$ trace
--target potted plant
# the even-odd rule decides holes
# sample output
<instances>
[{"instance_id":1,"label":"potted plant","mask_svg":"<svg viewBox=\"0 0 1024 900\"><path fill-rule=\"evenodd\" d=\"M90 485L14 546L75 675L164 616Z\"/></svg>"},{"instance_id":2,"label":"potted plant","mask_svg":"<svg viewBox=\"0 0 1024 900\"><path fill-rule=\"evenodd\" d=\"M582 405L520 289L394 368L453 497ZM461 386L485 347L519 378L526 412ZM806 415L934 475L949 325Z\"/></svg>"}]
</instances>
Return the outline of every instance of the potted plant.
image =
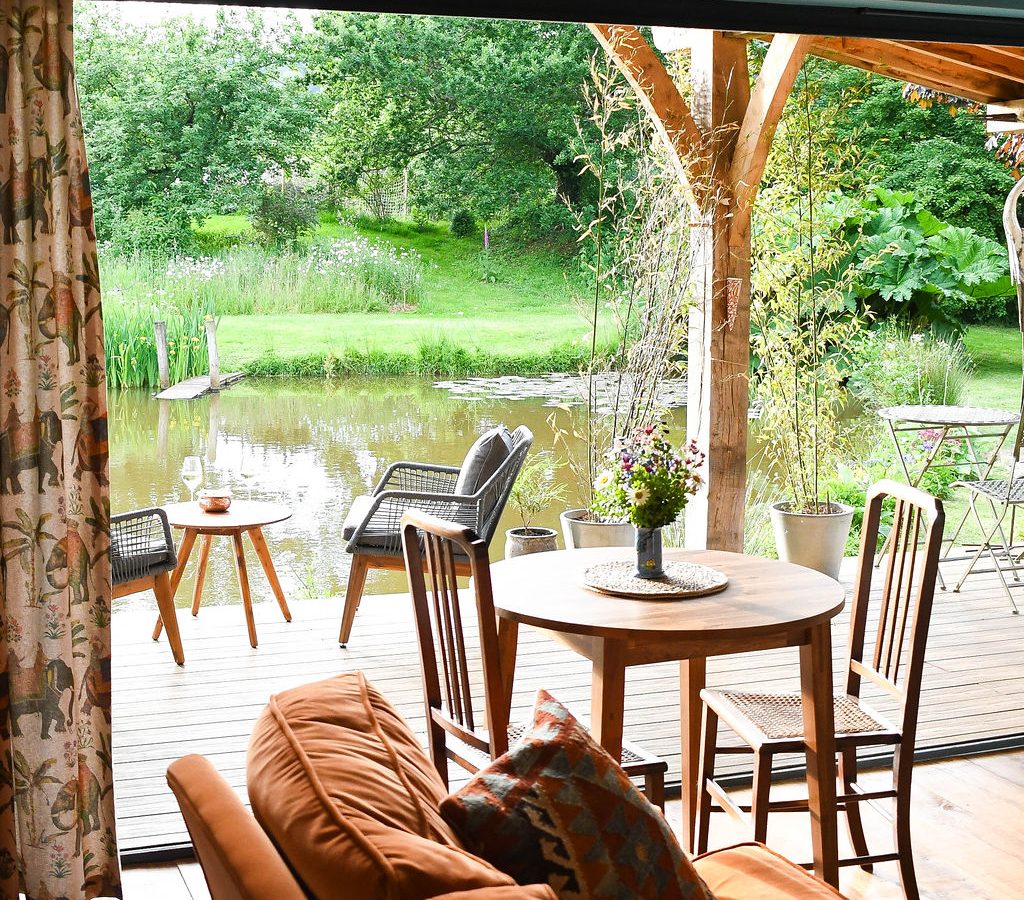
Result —
<instances>
[{"instance_id":1,"label":"potted plant","mask_svg":"<svg viewBox=\"0 0 1024 900\"><path fill-rule=\"evenodd\" d=\"M854 510L829 495L828 484L850 451L850 431L839 427L847 402L845 384L851 367L849 355L864 327L854 304L847 304L853 269L847 265L851 250L832 208L847 167L834 162L837 145L826 112L815 111L805 76L794 95L797 102L781 123L770 163L771 180L762 191L755 226L752 266L751 345L757 364L753 374L754 391L761 404L759 427L765 467L784 494L769 510L779 558L838 577Z\"/></svg>"},{"instance_id":2,"label":"potted plant","mask_svg":"<svg viewBox=\"0 0 1024 900\"><path fill-rule=\"evenodd\" d=\"M554 529L533 525L533 520L547 505L564 500L565 486L555 481L556 464L550 452L543 452L535 455L524 465L509 495L509 502L520 515L523 526L506 530L505 558L509 559L518 556L557 549L557 533Z\"/></svg>"},{"instance_id":3,"label":"potted plant","mask_svg":"<svg viewBox=\"0 0 1024 900\"><path fill-rule=\"evenodd\" d=\"M637 576L641 578L657 578L663 575L661 529L675 521L702 482L698 469L703 465L705 454L698 449L695 441L690 441L683 453L676 452L668 440L668 426L662 423L655 427L648 426L639 430L606 455L607 468L600 472L595 482L596 504L599 511L608 517L625 519L634 527L637 558Z\"/></svg>"},{"instance_id":4,"label":"potted plant","mask_svg":"<svg viewBox=\"0 0 1024 900\"><path fill-rule=\"evenodd\" d=\"M664 379L681 375L687 313L695 293L690 198L664 145L652 132L649 117L636 115L635 96L615 66L603 57L592 66L585 121L578 122L580 145L588 149L578 157L582 171L594 179L596 204L583 210L573 209L581 252L590 276L588 296L579 300L588 317L589 363L581 373L585 399L581 417L574 417L568 427L559 427L556 413L549 418L558 444L562 443L583 495L583 504L560 515L565 547L630 546L636 534L626 510L600 501L595 486L609 448L619 447L642 427L652 427L663 418L661 390Z\"/></svg>"}]
</instances>

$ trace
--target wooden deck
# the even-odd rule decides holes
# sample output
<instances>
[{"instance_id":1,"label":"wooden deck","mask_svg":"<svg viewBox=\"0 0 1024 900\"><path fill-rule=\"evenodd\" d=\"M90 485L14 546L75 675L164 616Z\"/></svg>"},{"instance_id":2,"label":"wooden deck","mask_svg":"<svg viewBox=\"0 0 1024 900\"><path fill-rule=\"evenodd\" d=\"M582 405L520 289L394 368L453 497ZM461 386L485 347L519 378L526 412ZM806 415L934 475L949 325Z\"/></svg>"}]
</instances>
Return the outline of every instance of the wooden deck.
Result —
<instances>
[{"instance_id":1,"label":"wooden deck","mask_svg":"<svg viewBox=\"0 0 1024 900\"><path fill-rule=\"evenodd\" d=\"M187 666L175 667L165 641L151 642L152 601L140 597L137 611L116 613L114 620L114 749L119 843L128 852L186 842L187 835L163 776L169 761L192 752L206 754L244 798L244 755L251 726L272 692L345 671L363 669L422 734L423 722L419 669L407 596L367 596L358 616L349 649L339 649L336 640L342 600L292 602L293 623L283 623L275 603L255 606L260 648L249 648L241 606L204 607L198 618L179 612ZM1024 616L1012 616L991 575L969 579L963 594L938 593L921 702L920 748L1024 734L1024 667L1021 663ZM667 759L670 781L679 779L678 671L673 664L632 669L627 675L627 736ZM545 686L582 716L588 715L590 675L587 662L526 627L521 632L514 701L517 714L525 715L537 687ZM709 660L709 683L722 686L795 690L798 670L795 650L784 650ZM838 662L845 649L846 616L834 625L835 654ZM208 585L208 594L235 593L236 584Z\"/></svg>"},{"instance_id":2,"label":"wooden deck","mask_svg":"<svg viewBox=\"0 0 1024 900\"><path fill-rule=\"evenodd\" d=\"M162 400L188 400L195 399L213 391L210 380L210 376L206 374L196 376L174 384L154 395L155 399ZM217 390L222 390L241 380L246 376L243 372L233 372L220 375L220 384Z\"/></svg>"}]
</instances>

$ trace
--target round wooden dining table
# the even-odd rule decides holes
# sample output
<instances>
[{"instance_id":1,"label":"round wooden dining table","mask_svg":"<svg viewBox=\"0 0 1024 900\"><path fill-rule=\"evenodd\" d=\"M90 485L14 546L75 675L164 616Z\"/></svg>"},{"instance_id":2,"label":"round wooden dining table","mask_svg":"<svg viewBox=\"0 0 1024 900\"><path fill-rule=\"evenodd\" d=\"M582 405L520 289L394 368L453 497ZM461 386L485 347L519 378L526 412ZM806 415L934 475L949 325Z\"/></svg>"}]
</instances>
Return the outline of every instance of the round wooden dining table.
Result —
<instances>
[{"instance_id":1,"label":"round wooden dining table","mask_svg":"<svg viewBox=\"0 0 1024 900\"><path fill-rule=\"evenodd\" d=\"M491 573L506 698L510 704L519 625L532 626L592 661L592 730L596 740L616 759L621 752L627 667L670 661L680 662L680 704L684 840L692 851L696 805L701 719L700 692L706 684L706 657L792 646L798 647L807 752L808 781L816 873L834 885L838 883L834 721L830 622L844 606L845 590L838 582L820 573L788 563L721 551L666 550L665 559L707 564L727 574L727 589L709 596L672 600L639 600L603 594L583 586L583 572L588 566L612 560L636 558L632 548L598 548L537 553L496 563Z\"/></svg>"}]
</instances>

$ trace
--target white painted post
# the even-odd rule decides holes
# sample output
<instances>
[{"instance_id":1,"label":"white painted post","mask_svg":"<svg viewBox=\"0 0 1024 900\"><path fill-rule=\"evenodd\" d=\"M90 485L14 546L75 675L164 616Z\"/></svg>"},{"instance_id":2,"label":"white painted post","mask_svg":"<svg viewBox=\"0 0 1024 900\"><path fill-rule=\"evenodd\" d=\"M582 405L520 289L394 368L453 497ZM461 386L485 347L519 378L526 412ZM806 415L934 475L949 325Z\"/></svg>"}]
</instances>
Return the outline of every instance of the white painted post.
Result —
<instances>
[{"instance_id":1,"label":"white painted post","mask_svg":"<svg viewBox=\"0 0 1024 900\"><path fill-rule=\"evenodd\" d=\"M212 315L207 315L205 321L208 349L210 389L215 391L220 389L219 356L216 339L216 322Z\"/></svg>"},{"instance_id":2,"label":"white painted post","mask_svg":"<svg viewBox=\"0 0 1024 900\"><path fill-rule=\"evenodd\" d=\"M155 342L158 364L158 377L160 390L165 390L170 386L169 373L167 332L166 320L154 321Z\"/></svg>"}]
</instances>

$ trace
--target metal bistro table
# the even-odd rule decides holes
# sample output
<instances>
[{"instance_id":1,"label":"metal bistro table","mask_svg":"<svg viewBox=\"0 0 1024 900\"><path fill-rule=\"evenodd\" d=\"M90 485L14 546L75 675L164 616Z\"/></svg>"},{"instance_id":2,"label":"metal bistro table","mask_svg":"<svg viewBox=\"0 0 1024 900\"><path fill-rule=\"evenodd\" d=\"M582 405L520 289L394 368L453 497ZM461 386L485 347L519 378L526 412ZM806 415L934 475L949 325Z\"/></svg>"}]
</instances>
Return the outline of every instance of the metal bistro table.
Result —
<instances>
[{"instance_id":1,"label":"metal bistro table","mask_svg":"<svg viewBox=\"0 0 1024 900\"><path fill-rule=\"evenodd\" d=\"M952 469L980 480L988 479L997 461L998 455L1011 431L1021 421L1019 412L990 408L941 405L904 405L880 408L877 415L887 424L908 485L918 487L927 472L932 469ZM938 434L919 471L912 473L908 457L905 436L910 433L917 435L924 429L934 429ZM962 440L967 450L967 460L960 462L942 462L940 456L943 445L953 440ZM950 536L944 539L947 545L942 562L965 561L971 555L949 556L949 552L974 508L973 503L962 517ZM987 454L977 445L982 440L995 441L991 449ZM883 558L884 552L878 555L876 565ZM940 584L945 587L940 573Z\"/></svg>"},{"instance_id":2,"label":"metal bistro table","mask_svg":"<svg viewBox=\"0 0 1024 900\"><path fill-rule=\"evenodd\" d=\"M844 606L844 587L827 576L793 564L719 551L666 551L666 559L702 563L723 571L729 578L727 589L714 595L680 600L636 600L592 592L581 583L584 569L598 562L635 558L630 548L599 548L537 553L497 563L492 568L492 585L499 626L499 652L507 673L514 671L519 624L531 625L592 661L592 728L595 738L616 759L622 750L626 667L670 661L679 661L684 843L693 848L701 725L701 691L705 685L707 657L790 646L799 647L815 869L818 875L834 885L838 883L835 743L830 622ZM511 676L505 686L510 701Z\"/></svg>"},{"instance_id":3,"label":"metal bistro table","mask_svg":"<svg viewBox=\"0 0 1024 900\"><path fill-rule=\"evenodd\" d=\"M286 621L291 621L291 615L262 532L262 527L289 519L292 513L287 507L275 503L235 500L226 512L214 513L204 512L196 502L185 502L166 505L164 508L171 526L185 531L179 548L177 565L171 576L170 591L173 599L198 536L203 536L193 594L192 614L198 615L208 561L213 535L227 536L232 539L237 573L250 643L254 649L258 644L251 599L242 534L247 532ZM154 641L159 638L163 623L158 619L153 634Z\"/></svg>"}]
</instances>

